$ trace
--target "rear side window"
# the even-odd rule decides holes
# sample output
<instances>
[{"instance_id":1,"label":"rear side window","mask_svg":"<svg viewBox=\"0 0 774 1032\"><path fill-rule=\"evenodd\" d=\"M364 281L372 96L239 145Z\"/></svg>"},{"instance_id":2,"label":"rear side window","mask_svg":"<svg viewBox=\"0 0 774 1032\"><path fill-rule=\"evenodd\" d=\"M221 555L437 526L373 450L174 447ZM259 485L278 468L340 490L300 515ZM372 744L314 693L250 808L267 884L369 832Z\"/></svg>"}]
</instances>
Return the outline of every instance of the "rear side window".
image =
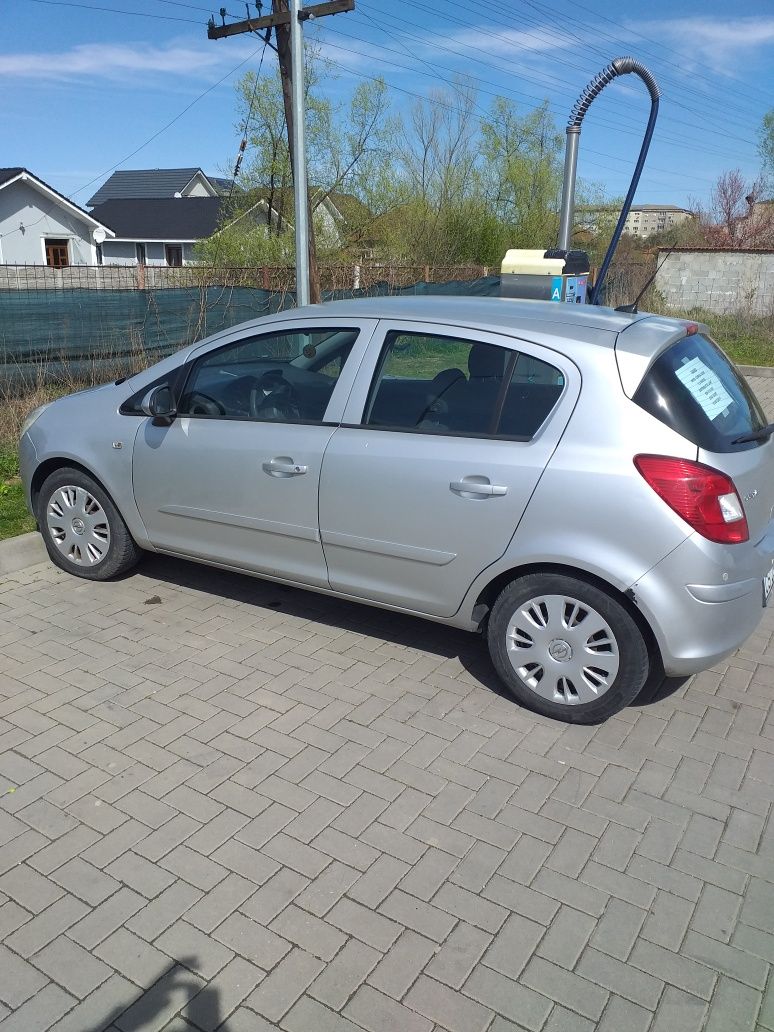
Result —
<instances>
[{"instance_id":1,"label":"rear side window","mask_svg":"<svg viewBox=\"0 0 774 1032\"><path fill-rule=\"evenodd\" d=\"M431 334L394 332L388 333L367 404L363 424L373 428L447 435L479 437L501 437L528 440L536 433L556 404L564 389L564 376L558 369L534 357L492 344Z\"/></svg>"},{"instance_id":2,"label":"rear side window","mask_svg":"<svg viewBox=\"0 0 774 1032\"><path fill-rule=\"evenodd\" d=\"M722 453L756 446L756 444L732 445L734 439L766 425L766 418L757 400L746 382L719 348L706 337L696 334L681 339L660 356L649 370L634 396L635 403L665 424L704 450Z\"/></svg>"}]
</instances>

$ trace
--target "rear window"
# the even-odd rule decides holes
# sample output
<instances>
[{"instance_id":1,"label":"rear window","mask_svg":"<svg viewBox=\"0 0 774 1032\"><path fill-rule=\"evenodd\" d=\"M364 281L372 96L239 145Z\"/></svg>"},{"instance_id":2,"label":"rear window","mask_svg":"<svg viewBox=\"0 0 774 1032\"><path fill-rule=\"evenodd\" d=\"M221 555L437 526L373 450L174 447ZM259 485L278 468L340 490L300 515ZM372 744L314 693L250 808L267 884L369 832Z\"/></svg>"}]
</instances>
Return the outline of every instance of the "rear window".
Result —
<instances>
[{"instance_id":1,"label":"rear window","mask_svg":"<svg viewBox=\"0 0 774 1032\"><path fill-rule=\"evenodd\" d=\"M766 425L766 418L757 400L746 382L719 348L706 337L696 334L681 339L660 356L649 370L634 396L635 403L702 449L713 452L729 452L757 446L758 442L744 445L732 445L734 439Z\"/></svg>"}]
</instances>

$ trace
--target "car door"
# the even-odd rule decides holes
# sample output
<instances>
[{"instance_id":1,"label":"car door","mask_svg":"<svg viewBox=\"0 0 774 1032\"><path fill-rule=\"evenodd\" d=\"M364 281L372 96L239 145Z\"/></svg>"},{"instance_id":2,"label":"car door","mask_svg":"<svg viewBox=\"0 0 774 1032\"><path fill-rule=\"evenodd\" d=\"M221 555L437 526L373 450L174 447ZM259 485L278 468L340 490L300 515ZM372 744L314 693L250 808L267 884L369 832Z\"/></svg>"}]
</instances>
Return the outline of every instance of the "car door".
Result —
<instances>
[{"instance_id":1,"label":"car door","mask_svg":"<svg viewBox=\"0 0 774 1032\"><path fill-rule=\"evenodd\" d=\"M299 582L327 586L327 573L319 536L318 493L322 456L343 410L344 403L375 322L341 319L330 325L326 321L290 323L266 332L234 337L221 347L206 347L192 358L176 403L177 415L167 427L148 417L136 435L133 458L133 488L150 541L159 549Z\"/></svg>"},{"instance_id":2,"label":"car door","mask_svg":"<svg viewBox=\"0 0 774 1032\"><path fill-rule=\"evenodd\" d=\"M326 451L320 488L320 526L331 586L340 591L442 618L456 612L472 580L504 553L567 422L580 388L580 375L573 363L551 350L496 334L414 323L380 323L346 408L343 425L334 432Z\"/></svg>"}]
</instances>

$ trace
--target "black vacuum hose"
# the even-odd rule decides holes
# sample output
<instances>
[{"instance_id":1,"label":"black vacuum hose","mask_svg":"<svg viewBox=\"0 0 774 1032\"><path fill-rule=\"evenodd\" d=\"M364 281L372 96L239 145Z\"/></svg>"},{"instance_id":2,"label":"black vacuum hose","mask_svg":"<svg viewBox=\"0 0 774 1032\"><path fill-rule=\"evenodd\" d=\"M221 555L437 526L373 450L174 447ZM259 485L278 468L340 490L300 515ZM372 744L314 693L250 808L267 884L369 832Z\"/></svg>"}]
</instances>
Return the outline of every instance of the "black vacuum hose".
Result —
<instances>
[{"instance_id":1,"label":"black vacuum hose","mask_svg":"<svg viewBox=\"0 0 774 1032\"><path fill-rule=\"evenodd\" d=\"M660 92L654 77L642 63L631 57L617 58L596 77L584 90L572 111L568 126L578 130L589 106L607 84L620 75L633 73L639 76L645 84L651 97L651 109L643 141L627 194L614 231L589 299L590 304L598 304L600 292L617 247L632 204L649 148L658 113Z\"/></svg>"}]
</instances>

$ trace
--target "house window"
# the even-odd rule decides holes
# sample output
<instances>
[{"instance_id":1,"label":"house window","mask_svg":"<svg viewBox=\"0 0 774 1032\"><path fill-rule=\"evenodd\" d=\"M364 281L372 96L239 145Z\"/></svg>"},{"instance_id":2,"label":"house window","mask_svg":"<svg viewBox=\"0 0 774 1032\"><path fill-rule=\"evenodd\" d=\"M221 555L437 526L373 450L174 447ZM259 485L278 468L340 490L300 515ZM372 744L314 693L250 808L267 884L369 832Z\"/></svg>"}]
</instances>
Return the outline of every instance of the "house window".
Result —
<instances>
[{"instance_id":1,"label":"house window","mask_svg":"<svg viewBox=\"0 0 774 1032\"><path fill-rule=\"evenodd\" d=\"M46 261L47 266L57 268L69 267L69 241L66 239L59 239L45 238L44 242Z\"/></svg>"},{"instance_id":2,"label":"house window","mask_svg":"<svg viewBox=\"0 0 774 1032\"><path fill-rule=\"evenodd\" d=\"M96 262L98 266L102 266L104 261L103 253L102 244L97 244L95 249L96 253Z\"/></svg>"},{"instance_id":3,"label":"house window","mask_svg":"<svg viewBox=\"0 0 774 1032\"><path fill-rule=\"evenodd\" d=\"M166 255L166 262L168 266L180 267L183 263L182 258L182 245L166 245L165 249Z\"/></svg>"},{"instance_id":4,"label":"house window","mask_svg":"<svg viewBox=\"0 0 774 1032\"><path fill-rule=\"evenodd\" d=\"M147 264L146 257L146 248L144 243L136 243L136 260L139 265L143 265Z\"/></svg>"}]
</instances>

